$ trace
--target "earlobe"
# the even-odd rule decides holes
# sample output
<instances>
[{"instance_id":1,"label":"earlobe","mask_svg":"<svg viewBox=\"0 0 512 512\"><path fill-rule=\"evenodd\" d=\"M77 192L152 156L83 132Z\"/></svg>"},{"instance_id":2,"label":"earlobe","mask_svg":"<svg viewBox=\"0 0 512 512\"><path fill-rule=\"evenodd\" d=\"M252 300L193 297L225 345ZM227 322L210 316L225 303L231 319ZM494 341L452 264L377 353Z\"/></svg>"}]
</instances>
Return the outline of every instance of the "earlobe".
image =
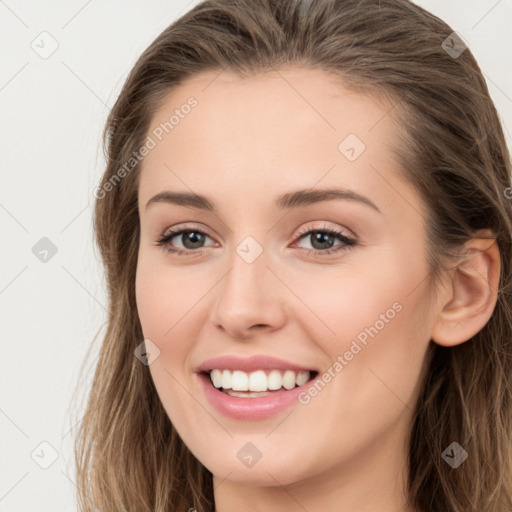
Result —
<instances>
[{"instance_id":1,"label":"earlobe","mask_svg":"<svg viewBox=\"0 0 512 512\"><path fill-rule=\"evenodd\" d=\"M477 234L482 238L473 238L465 245L461 258L455 268L451 272L447 288L443 293L438 316L434 325L431 337L434 342L443 346L454 346L469 340L485 326L491 316L497 301L500 271L500 257L498 245L488 229Z\"/></svg>"}]
</instances>

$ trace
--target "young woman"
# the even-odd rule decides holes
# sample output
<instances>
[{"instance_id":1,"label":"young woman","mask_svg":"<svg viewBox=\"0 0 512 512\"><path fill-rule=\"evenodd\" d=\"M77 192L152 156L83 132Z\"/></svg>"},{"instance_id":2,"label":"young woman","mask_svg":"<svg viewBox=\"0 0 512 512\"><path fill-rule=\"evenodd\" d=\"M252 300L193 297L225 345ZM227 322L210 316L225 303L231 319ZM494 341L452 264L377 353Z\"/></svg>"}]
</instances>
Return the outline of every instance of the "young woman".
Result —
<instances>
[{"instance_id":1,"label":"young woman","mask_svg":"<svg viewBox=\"0 0 512 512\"><path fill-rule=\"evenodd\" d=\"M511 251L512 225L510 158L499 119L478 65L462 39L445 23L407 0L209 0L196 6L161 33L135 64L109 117L104 134L108 164L96 194L95 228L109 286L109 319L88 403L75 443L81 511L198 511L503 512L511 509L512 368Z\"/></svg>"}]
</instances>

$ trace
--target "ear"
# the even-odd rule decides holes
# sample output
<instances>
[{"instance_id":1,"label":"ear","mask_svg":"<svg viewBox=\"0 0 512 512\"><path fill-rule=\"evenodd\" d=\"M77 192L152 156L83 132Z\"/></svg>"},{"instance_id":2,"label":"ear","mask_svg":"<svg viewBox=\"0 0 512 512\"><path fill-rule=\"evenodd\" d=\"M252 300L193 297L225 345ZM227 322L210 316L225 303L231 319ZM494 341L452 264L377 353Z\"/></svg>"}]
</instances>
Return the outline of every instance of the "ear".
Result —
<instances>
[{"instance_id":1,"label":"ear","mask_svg":"<svg viewBox=\"0 0 512 512\"><path fill-rule=\"evenodd\" d=\"M441 299L441 309L434 324L431 338L436 344L449 347L460 344L468 340L481 330L486 324L491 316L497 301L500 272L500 256L497 243L490 230L482 230L477 233L475 237L465 244L461 257L455 267L450 273L447 286L440 295Z\"/></svg>"}]
</instances>

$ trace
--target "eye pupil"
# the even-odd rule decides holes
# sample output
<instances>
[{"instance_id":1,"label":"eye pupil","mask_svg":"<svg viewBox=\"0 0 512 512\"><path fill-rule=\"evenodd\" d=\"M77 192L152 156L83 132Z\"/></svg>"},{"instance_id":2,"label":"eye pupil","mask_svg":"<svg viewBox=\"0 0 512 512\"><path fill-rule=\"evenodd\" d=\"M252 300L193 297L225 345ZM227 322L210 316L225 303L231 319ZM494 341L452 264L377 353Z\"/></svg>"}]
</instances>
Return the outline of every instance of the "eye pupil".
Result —
<instances>
[{"instance_id":1,"label":"eye pupil","mask_svg":"<svg viewBox=\"0 0 512 512\"><path fill-rule=\"evenodd\" d=\"M312 234L313 238L313 242L315 242L311 244L317 249L320 249L331 248L334 240L334 238L332 234L321 232L317 232L314 234ZM315 247L315 246L316 241L320 243L320 247ZM327 248L326 246L321 244L326 244L327 243Z\"/></svg>"},{"instance_id":2,"label":"eye pupil","mask_svg":"<svg viewBox=\"0 0 512 512\"><path fill-rule=\"evenodd\" d=\"M198 247L204 240L204 235L200 233L193 231L184 231L182 234L182 241L184 245L187 249L194 249ZM191 240L191 246L187 244Z\"/></svg>"}]
</instances>

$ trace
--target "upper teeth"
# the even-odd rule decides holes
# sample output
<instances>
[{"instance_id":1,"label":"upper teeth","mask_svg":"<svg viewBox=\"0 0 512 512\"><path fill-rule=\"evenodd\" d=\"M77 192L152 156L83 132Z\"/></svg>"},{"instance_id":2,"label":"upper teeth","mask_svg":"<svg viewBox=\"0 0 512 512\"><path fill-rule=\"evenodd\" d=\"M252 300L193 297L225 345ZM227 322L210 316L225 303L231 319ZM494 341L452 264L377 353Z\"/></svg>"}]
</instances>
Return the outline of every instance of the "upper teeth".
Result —
<instances>
[{"instance_id":1,"label":"upper teeth","mask_svg":"<svg viewBox=\"0 0 512 512\"><path fill-rule=\"evenodd\" d=\"M291 370L287 370L282 374L280 370L271 370L268 374L263 370L259 370L249 373L238 370L227 370L213 369L210 374L211 381L216 388L231 389L238 391L258 391L277 390L283 387L288 390L306 383L310 378L310 371L302 371L296 372Z\"/></svg>"}]
</instances>

